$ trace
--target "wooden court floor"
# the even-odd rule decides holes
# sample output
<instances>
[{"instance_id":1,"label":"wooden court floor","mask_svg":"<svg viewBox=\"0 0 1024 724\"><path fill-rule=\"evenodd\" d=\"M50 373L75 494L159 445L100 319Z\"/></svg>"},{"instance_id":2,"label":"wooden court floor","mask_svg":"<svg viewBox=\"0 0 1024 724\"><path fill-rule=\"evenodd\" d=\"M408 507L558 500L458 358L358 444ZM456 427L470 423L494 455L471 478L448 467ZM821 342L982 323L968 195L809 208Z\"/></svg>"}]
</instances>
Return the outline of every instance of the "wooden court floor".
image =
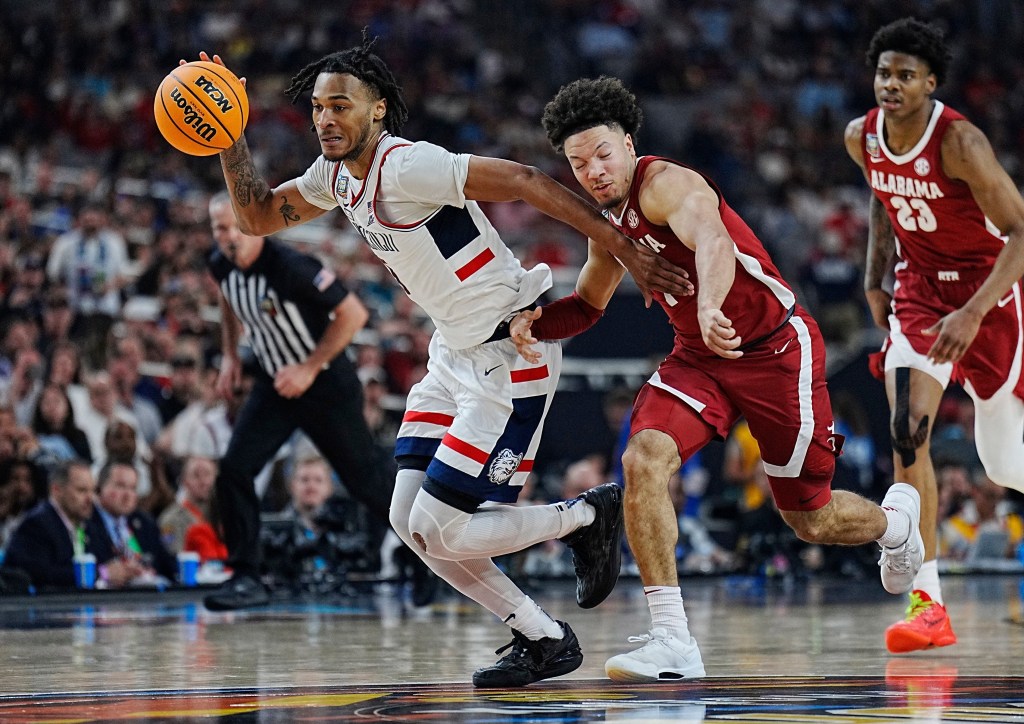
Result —
<instances>
[{"instance_id":1,"label":"wooden court floor","mask_svg":"<svg viewBox=\"0 0 1024 724\"><path fill-rule=\"evenodd\" d=\"M0 599L0 722L92 722L96 721L361 722L384 721L482 722L659 722L664 721L807 722L957 721L1024 722L1024 580L1020 575L947 576L943 587L960 642L952 647L898 657L886 654L881 637L886 626L901 615L903 600L885 595L878 582L822 581L787 586L737 578L684 579L683 588L691 629L700 643L708 675L704 680L639 686L614 684L603 677L604 659L632 647L625 639L646 629L647 614L638 580L624 577L610 599L595 610L577 609L569 581L546 584L534 596L553 616L569 620L581 641L586 661L574 674L516 690L474 690L468 683L472 670L495 660L494 650L510 640L505 627L476 606L448 593L428 611L409 612L399 592L385 590L315 602L281 601L251 612L211 613L202 609L197 591Z\"/></svg>"}]
</instances>

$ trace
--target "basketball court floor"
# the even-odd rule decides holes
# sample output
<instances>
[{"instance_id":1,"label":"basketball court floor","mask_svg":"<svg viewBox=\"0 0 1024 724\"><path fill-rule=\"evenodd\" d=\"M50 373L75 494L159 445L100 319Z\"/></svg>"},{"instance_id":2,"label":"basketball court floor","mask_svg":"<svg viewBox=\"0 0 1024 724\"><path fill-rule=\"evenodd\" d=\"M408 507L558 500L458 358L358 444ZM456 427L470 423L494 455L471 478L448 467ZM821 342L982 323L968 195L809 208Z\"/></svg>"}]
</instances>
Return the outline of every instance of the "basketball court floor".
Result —
<instances>
[{"instance_id":1,"label":"basketball court floor","mask_svg":"<svg viewBox=\"0 0 1024 724\"><path fill-rule=\"evenodd\" d=\"M468 683L473 669L496 660L493 651L511 640L506 628L489 614L449 592L427 611L409 612L396 591L377 591L313 603L281 602L250 612L213 613L203 610L198 591L106 593L72 597L0 598L0 722L214 721L239 722L624 722L713 721L750 722L1024 722L1024 579L1019 575L947 576L944 589L960 642L952 647L896 657L885 653L881 635L901 613L903 601L885 594L878 582L820 581L790 586L744 578L686 578L682 583L691 629L700 643L708 675L707 679L636 686L612 683L603 676L604 659L632 647L626 637L644 632L648 619L638 579L623 577L607 602L588 612L576 608L570 581L547 583L534 596L552 615L570 621L583 646L585 662L574 674L514 690L476 690Z\"/></svg>"}]
</instances>

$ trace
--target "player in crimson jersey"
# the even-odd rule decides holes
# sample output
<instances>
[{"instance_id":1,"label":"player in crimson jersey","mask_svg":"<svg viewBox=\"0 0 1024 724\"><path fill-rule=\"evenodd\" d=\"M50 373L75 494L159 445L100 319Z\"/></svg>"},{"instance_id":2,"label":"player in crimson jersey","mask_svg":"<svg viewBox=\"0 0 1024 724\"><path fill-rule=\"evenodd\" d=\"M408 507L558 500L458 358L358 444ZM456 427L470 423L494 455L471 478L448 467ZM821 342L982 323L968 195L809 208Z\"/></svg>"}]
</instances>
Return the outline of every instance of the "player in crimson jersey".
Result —
<instances>
[{"instance_id":1,"label":"player in crimson jersey","mask_svg":"<svg viewBox=\"0 0 1024 724\"><path fill-rule=\"evenodd\" d=\"M871 41L867 59L873 70L877 107L848 124L844 138L849 155L861 167L872 190L868 251L864 288L875 323L890 333L883 351L885 386L890 405L895 478L912 484L922 496L921 529L927 559L915 579L906 618L890 627L885 635L889 651L902 652L956 643L942 600L936 561L937 488L930 453L930 432L945 388L954 376L976 402L975 435L978 452L990 479L1024 492L1024 383L1021 378L1022 339L1020 278L1024 272L1024 201L995 156L986 135L958 113L930 96L944 79L950 56L940 29L913 19L902 19L879 29ZM896 254L894 295L881 286Z\"/></svg>"},{"instance_id":2,"label":"player in crimson jersey","mask_svg":"<svg viewBox=\"0 0 1024 724\"><path fill-rule=\"evenodd\" d=\"M908 590L922 557L918 523L918 493L908 484L893 485L883 507L846 491L831 491L830 484L843 437L836 434L826 387L824 345L815 321L800 307L755 234L725 202L715 185L702 174L670 159L635 155L634 140L642 115L635 98L616 78L582 79L565 86L545 108L543 124L553 148L564 152L580 184L598 202L615 228L687 271L697 293L683 298L655 293L676 331L674 349L638 394L631 422L631 436L623 460L626 481L624 511L628 539L638 564L653 623L650 632L630 640L645 644L635 651L613 657L605 664L608 675L615 680L642 681L700 677L705 673L699 650L689 632L678 582L675 553L678 530L667 481L688 457L715 438L723 438L742 414L758 441L775 500L782 516L801 538L811 542L856 545L877 539L883 546L883 581L894 594ZM625 273L618 261L592 243L573 295L520 315L513 322L513 340L527 361L540 361L534 342L574 335L596 322Z\"/></svg>"}]
</instances>

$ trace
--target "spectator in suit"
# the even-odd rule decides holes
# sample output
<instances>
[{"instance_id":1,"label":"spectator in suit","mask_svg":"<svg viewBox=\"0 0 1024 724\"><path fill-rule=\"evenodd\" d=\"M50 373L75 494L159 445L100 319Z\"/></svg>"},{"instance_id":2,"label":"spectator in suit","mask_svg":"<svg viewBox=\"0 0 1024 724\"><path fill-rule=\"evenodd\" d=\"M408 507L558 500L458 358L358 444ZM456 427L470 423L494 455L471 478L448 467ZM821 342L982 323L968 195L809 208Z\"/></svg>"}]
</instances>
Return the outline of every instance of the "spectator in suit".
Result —
<instances>
[{"instance_id":1,"label":"spectator in suit","mask_svg":"<svg viewBox=\"0 0 1024 724\"><path fill-rule=\"evenodd\" d=\"M93 498L95 491L95 482L88 463L81 460L72 460L57 468L51 479L49 499L41 503L27 515L10 540L4 561L4 567L20 569L28 575L36 587L70 588L75 586L73 556L82 553L96 553L94 535L89 523L93 510Z\"/></svg>"},{"instance_id":2,"label":"spectator in suit","mask_svg":"<svg viewBox=\"0 0 1024 724\"><path fill-rule=\"evenodd\" d=\"M138 473L133 465L114 461L104 465L99 474L97 498L92 520L95 528L95 552L97 556L99 579L111 588L148 583L160 583L159 576L169 581L175 578L177 565L175 559L163 544L158 526L151 516L138 509Z\"/></svg>"}]
</instances>

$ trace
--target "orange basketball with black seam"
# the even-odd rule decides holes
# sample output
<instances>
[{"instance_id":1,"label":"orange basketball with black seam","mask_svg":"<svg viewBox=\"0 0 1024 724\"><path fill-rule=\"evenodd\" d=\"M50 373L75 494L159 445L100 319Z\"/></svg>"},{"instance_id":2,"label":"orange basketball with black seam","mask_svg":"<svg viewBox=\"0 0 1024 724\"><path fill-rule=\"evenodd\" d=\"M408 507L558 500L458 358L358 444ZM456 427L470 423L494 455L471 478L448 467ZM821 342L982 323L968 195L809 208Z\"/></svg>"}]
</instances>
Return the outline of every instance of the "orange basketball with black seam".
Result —
<instances>
[{"instance_id":1,"label":"orange basketball with black seam","mask_svg":"<svg viewBox=\"0 0 1024 724\"><path fill-rule=\"evenodd\" d=\"M154 103L154 115L161 134L175 148L189 155L206 156L218 153L234 144L243 132L248 119L249 107L244 85L234 74L223 66L209 61L194 61L177 67L163 79L157 91Z\"/></svg>"}]
</instances>

